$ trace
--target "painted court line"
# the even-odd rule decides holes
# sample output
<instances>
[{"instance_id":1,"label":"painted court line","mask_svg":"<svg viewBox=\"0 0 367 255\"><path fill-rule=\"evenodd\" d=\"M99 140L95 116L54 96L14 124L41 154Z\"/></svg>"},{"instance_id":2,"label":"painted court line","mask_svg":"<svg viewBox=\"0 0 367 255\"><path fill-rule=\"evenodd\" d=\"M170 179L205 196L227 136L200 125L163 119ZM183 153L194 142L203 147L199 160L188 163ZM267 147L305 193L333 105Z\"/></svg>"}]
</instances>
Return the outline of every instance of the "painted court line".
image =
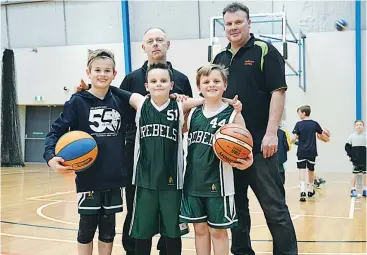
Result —
<instances>
[{"instance_id":1,"label":"painted court line","mask_svg":"<svg viewBox=\"0 0 367 255\"><path fill-rule=\"evenodd\" d=\"M290 218L292 219L293 220L294 220L301 217L301 215L296 215Z\"/></svg>"},{"instance_id":2,"label":"painted court line","mask_svg":"<svg viewBox=\"0 0 367 255\"><path fill-rule=\"evenodd\" d=\"M351 199L350 210L349 215L349 219L353 219L354 215L355 200L355 199L353 196Z\"/></svg>"},{"instance_id":3,"label":"painted court line","mask_svg":"<svg viewBox=\"0 0 367 255\"><path fill-rule=\"evenodd\" d=\"M1 255L24 255L26 254L12 253L4 252L0 252Z\"/></svg>"},{"instance_id":4,"label":"painted court line","mask_svg":"<svg viewBox=\"0 0 367 255\"><path fill-rule=\"evenodd\" d=\"M24 201L26 202L12 204L4 205L1 206L2 209L14 206L18 206L23 205L30 203L33 203L37 201L29 200L31 201Z\"/></svg>"},{"instance_id":5,"label":"painted court line","mask_svg":"<svg viewBox=\"0 0 367 255\"><path fill-rule=\"evenodd\" d=\"M53 202L60 202L73 203L77 203L77 202L75 199L74 201L70 200L55 199L41 198L33 198L30 200L34 201L38 201Z\"/></svg>"},{"instance_id":6,"label":"painted court line","mask_svg":"<svg viewBox=\"0 0 367 255\"><path fill-rule=\"evenodd\" d=\"M38 201L53 202L57 202L72 203L77 203L77 200L69 200L55 199L41 198L38 198L34 199L30 199L33 201ZM123 203L123 208L127 208L125 203L124 205ZM30 200L29 202L31 202Z\"/></svg>"},{"instance_id":7,"label":"painted court line","mask_svg":"<svg viewBox=\"0 0 367 255\"><path fill-rule=\"evenodd\" d=\"M18 235L4 233L0 233L1 236L16 237L20 238L37 240L52 241L56 242L73 243L77 243L77 241L73 240L58 239L39 237L32 236ZM187 251L195 251L195 249L192 249L182 248L182 250ZM122 245L113 243L115 244L112 245L115 247L122 247ZM97 242L95 242L96 246L97 248ZM151 248L155 248L157 247L153 247Z\"/></svg>"},{"instance_id":8,"label":"painted court line","mask_svg":"<svg viewBox=\"0 0 367 255\"><path fill-rule=\"evenodd\" d=\"M75 243L77 242L73 240L69 240L57 239L47 238L31 236L17 235L4 233L0 233L1 236L16 237L28 239L40 240L51 241L61 242L68 243Z\"/></svg>"},{"instance_id":9,"label":"painted court line","mask_svg":"<svg viewBox=\"0 0 367 255\"><path fill-rule=\"evenodd\" d=\"M43 173L48 173L48 172L37 170L18 170L16 171L12 170L6 171L2 170L1 172L0 170L1 175L13 174L17 174L32 173L40 173L45 172Z\"/></svg>"},{"instance_id":10,"label":"painted court line","mask_svg":"<svg viewBox=\"0 0 367 255\"><path fill-rule=\"evenodd\" d=\"M60 195L65 194L71 193L74 192L75 194L75 190L71 190L73 191L59 192L58 192L50 194L39 196L31 197L26 199L30 200L34 199L47 197Z\"/></svg>"},{"instance_id":11,"label":"painted court line","mask_svg":"<svg viewBox=\"0 0 367 255\"><path fill-rule=\"evenodd\" d=\"M289 213L294 216L292 216L292 218L296 219L300 217L311 217L322 218L339 219L350 219L349 217L337 216L331 216L315 215L298 214L296 213ZM250 210L250 214L263 214L263 212L251 212Z\"/></svg>"},{"instance_id":12,"label":"painted court line","mask_svg":"<svg viewBox=\"0 0 367 255\"><path fill-rule=\"evenodd\" d=\"M74 228L57 227L51 226L39 225L24 223L15 222L7 221L3 221L2 219L1 223L4 224L8 224L20 226L34 227L39 228L51 229L62 230L74 231L78 231L78 229ZM120 233L115 233L118 234L122 234Z\"/></svg>"},{"instance_id":13,"label":"painted court line","mask_svg":"<svg viewBox=\"0 0 367 255\"><path fill-rule=\"evenodd\" d=\"M312 217L321 218L340 219L350 219L349 217L335 216L331 216L315 215L311 215L299 214L291 213L292 217L292 219L296 219L300 217ZM32 197L32 200L37 201L56 202L55 203L58 202L63 203L61 202L71 203L75 203L78 201L66 200L48 199L37 198L33 199ZM263 214L263 212L250 211L250 214ZM48 203L50 204L43 205L41 210L45 209L44 208L49 206L53 204L53 203ZM123 207L126 208L126 204L124 204ZM44 216L39 215L42 217Z\"/></svg>"},{"instance_id":14,"label":"painted court line","mask_svg":"<svg viewBox=\"0 0 367 255\"><path fill-rule=\"evenodd\" d=\"M366 243L367 241L363 240L297 240L298 243ZM78 231L78 229L74 228L67 228L61 227L47 226L37 225L25 223L12 222L8 221L1 221L1 223L6 224L10 224L24 226L41 228L54 229L63 230L74 231ZM272 240L257 239L253 239L252 242L272 242ZM192 236L182 236L182 239L194 239L194 237ZM159 238L159 233L152 238ZM122 235L122 232L116 232L117 235ZM98 233L98 231L95 232ZM231 240L231 238L228 239Z\"/></svg>"},{"instance_id":15,"label":"painted court line","mask_svg":"<svg viewBox=\"0 0 367 255\"><path fill-rule=\"evenodd\" d=\"M351 219L347 217L333 216L329 216L313 215L305 215L299 214L298 216L306 217L310 217L323 218L338 219Z\"/></svg>"},{"instance_id":16,"label":"painted court line","mask_svg":"<svg viewBox=\"0 0 367 255\"><path fill-rule=\"evenodd\" d=\"M37 240L52 241L57 242L72 243L76 243L76 241L74 240L72 240L57 239L49 238L37 237L31 236L17 235L4 233L0 233L0 235L5 236L12 237L16 237L20 238ZM329 253L331 252L325 253L317 253L319 252L313 253L303 253L301 252L297 254L301 254L320 255L328 255L332 254L337 255L366 255L366 253L354 253L350 252L346 253L334 253L336 252ZM273 252L260 252L258 251L255 253L260 254L273 254ZM195 251L195 249L182 248L183 251ZM123 246L119 244L115 244L113 246L117 247L121 247ZM157 247L153 247L151 248L155 248Z\"/></svg>"},{"instance_id":17,"label":"painted court line","mask_svg":"<svg viewBox=\"0 0 367 255\"><path fill-rule=\"evenodd\" d=\"M61 203L60 201L56 201L54 202L50 202L52 203L45 204L41 206L37 209L37 214L41 217L48 220L64 224L71 225L79 225L79 223L69 222L61 220L56 219L45 215L46 214L43 214L42 210L47 207L56 204ZM116 230L122 230L122 228L116 227Z\"/></svg>"},{"instance_id":18,"label":"painted court line","mask_svg":"<svg viewBox=\"0 0 367 255\"><path fill-rule=\"evenodd\" d=\"M43 214L42 210L47 207L51 205L57 204L62 202L56 201L56 202L52 202L47 204L45 204L41 206L37 209L37 214L41 217L48 220L69 225L79 225L76 223L68 222L52 218L47 216Z\"/></svg>"}]
</instances>

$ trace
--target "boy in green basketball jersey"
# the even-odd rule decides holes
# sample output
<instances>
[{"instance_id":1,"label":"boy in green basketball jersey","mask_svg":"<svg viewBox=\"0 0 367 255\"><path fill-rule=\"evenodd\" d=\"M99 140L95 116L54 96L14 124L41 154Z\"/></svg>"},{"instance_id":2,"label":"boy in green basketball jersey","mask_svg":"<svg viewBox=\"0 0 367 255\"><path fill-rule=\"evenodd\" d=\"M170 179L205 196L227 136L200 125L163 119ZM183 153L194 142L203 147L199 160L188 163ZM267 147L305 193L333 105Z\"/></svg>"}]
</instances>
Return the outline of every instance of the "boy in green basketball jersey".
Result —
<instances>
[{"instance_id":1,"label":"boy in green basketball jersey","mask_svg":"<svg viewBox=\"0 0 367 255\"><path fill-rule=\"evenodd\" d=\"M211 248L211 239L213 243L214 254L229 254L229 241L227 233L227 229L237 224L237 220L234 202L234 184L232 167L245 170L253 164L253 157L252 152L246 160L238 160L238 163L227 164L220 161L216 156L212 147L212 142L215 132L222 126L229 123L236 123L245 126L244 120L240 112L236 112L233 107L222 101L222 96L227 84L227 76L225 71L221 66L210 64L199 69L196 78L198 88L205 100L203 105L192 109L191 110L186 121L188 133L188 151L180 218L181 222L194 223L196 252L201 255L209 255Z\"/></svg>"},{"instance_id":2,"label":"boy in green basketball jersey","mask_svg":"<svg viewBox=\"0 0 367 255\"><path fill-rule=\"evenodd\" d=\"M138 241L136 242L136 255L150 255L153 235L160 233L166 237L167 254L181 255L181 235L188 232L187 225L179 225L179 214L183 182L183 162L182 131L184 112L203 103L203 99L189 99L182 103L170 98L170 92L173 86L173 81L172 73L165 64L157 63L149 66L146 75L146 89L151 97L145 97L139 94L134 93L130 99L130 104L137 110L136 117L137 130L134 154L133 182L136 186L133 214L129 234ZM187 229L180 229L182 226Z\"/></svg>"}]
</instances>

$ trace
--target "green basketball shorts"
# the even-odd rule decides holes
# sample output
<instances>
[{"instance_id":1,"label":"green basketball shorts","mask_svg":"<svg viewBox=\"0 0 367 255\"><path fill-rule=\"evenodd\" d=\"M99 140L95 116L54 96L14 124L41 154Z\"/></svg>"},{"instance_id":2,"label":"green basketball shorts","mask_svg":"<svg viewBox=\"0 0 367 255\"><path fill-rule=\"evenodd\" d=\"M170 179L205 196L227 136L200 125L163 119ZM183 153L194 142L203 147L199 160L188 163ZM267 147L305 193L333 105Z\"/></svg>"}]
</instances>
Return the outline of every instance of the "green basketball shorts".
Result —
<instances>
[{"instance_id":1,"label":"green basketball shorts","mask_svg":"<svg viewBox=\"0 0 367 255\"><path fill-rule=\"evenodd\" d=\"M189 195L184 193L182 197L182 201L180 219L182 222L193 223L200 223L207 222L210 228L221 229L225 229L230 228L237 225L238 221L235 208L234 195L222 197L198 197Z\"/></svg>"},{"instance_id":2,"label":"green basketball shorts","mask_svg":"<svg viewBox=\"0 0 367 255\"><path fill-rule=\"evenodd\" d=\"M182 190L155 190L139 187L137 187L136 190L133 211L133 217L131 223L129 232L131 237L139 239L149 239L159 233L170 238L177 238L184 234L188 233L188 225L179 221L179 218Z\"/></svg>"}]
</instances>

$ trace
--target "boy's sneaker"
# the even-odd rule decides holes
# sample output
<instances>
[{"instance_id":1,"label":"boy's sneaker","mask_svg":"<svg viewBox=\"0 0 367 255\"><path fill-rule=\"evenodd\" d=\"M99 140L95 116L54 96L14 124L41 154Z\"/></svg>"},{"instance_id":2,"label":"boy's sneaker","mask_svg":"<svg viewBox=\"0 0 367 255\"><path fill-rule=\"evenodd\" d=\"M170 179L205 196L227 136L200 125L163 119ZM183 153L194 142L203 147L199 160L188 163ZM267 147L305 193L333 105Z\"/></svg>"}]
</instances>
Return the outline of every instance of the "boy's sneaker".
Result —
<instances>
[{"instance_id":1,"label":"boy's sneaker","mask_svg":"<svg viewBox=\"0 0 367 255\"><path fill-rule=\"evenodd\" d=\"M365 197L367 197L367 190L365 190L367 189L363 190L362 196Z\"/></svg>"},{"instance_id":2,"label":"boy's sneaker","mask_svg":"<svg viewBox=\"0 0 367 255\"><path fill-rule=\"evenodd\" d=\"M306 200L306 193L305 192L301 192L300 196L300 200L301 202L305 202Z\"/></svg>"},{"instance_id":3,"label":"boy's sneaker","mask_svg":"<svg viewBox=\"0 0 367 255\"><path fill-rule=\"evenodd\" d=\"M358 197L358 195L356 191L357 190L352 189L354 190L351 190L351 195L349 196L354 197Z\"/></svg>"},{"instance_id":4,"label":"boy's sneaker","mask_svg":"<svg viewBox=\"0 0 367 255\"><path fill-rule=\"evenodd\" d=\"M308 192L308 197L311 198L315 195L315 191L313 190L312 192Z\"/></svg>"},{"instance_id":5,"label":"boy's sneaker","mask_svg":"<svg viewBox=\"0 0 367 255\"><path fill-rule=\"evenodd\" d=\"M314 187L318 189L320 189L320 184L321 184L316 178L314 181Z\"/></svg>"}]
</instances>

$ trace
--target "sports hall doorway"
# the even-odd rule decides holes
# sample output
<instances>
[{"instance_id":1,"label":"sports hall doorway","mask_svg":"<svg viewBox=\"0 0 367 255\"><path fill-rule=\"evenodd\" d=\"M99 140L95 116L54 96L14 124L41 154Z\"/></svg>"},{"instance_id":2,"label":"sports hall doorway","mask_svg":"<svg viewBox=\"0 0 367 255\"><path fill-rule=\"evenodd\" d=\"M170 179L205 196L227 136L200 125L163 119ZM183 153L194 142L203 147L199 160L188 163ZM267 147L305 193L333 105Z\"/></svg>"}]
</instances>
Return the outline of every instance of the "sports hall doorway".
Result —
<instances>
[{"instance_id":1,"label":"sports hall doorway","mask_svg":"<svg viewBox=\"0 0 367 255\"><path fill-rule=\"evenodd\" d=\"M44 150L45 138L50 129L53 122L55 120L58 118L63 109L63 106L26 106L25 136L25 162L40 162L44 163L43 154Z\"/></svg>"}]
</instances>

